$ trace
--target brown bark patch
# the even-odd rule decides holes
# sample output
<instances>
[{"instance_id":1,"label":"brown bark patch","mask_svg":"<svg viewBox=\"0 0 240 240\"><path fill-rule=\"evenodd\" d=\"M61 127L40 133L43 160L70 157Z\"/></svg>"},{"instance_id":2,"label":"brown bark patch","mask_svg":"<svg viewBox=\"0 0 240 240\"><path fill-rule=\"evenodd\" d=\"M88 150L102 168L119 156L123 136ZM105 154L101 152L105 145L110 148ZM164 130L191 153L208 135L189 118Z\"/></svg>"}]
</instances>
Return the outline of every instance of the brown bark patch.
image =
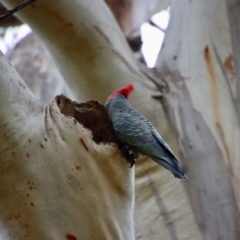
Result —
<instances>
[{"instance_id":1,"label":"brown bark patch","mask_svg":"<svg viewBox=\"0 0 240 240\"><path fill-rule=\"evenodd\" d=\"M77 240L77 239L74 235L67 233L65 236L66 239L69 240Z\"/></svg>"},{"instance_id":2,"label":"brown bark patch","mask_svg":"<svg viewBox=\"0 0 240 240\"><path fill-rule=\"evenodd\" d=\"M76 170L82 171L81 170L81 166L79 165L78 167L77 165L75 166Z\"/></svg>"},{"instance_id":3,"label":"brown bark patch","mask_svg":"<svg viewBox=\"0 0 240 240\"><path fill-rule=\"evenodd\" d=\"M210 79L211 89L212 100L214 112L216 123L218 123L221 125L222 120L221 122L220 104L219 97L218 86L216 76L213 59L210 51L208 46L206 46L204 50L204 55L207 66L208 71Z\"/></svg>"},{"instance_id":4,"label":"brown bark patch","mask_svg":"<svg viewBox=\"0 0 240 240\"><path fill-rule=\"evenodd\" d=\"M81 137L79 140L86 150L86 151L90 151L89 150L86 145L83 139Z\"/></svg>"},{"instance_id":5,"label":"brown bark patch","mask_svg":"<svg viewBox=\"0 0 240 240\"><path fill-rule=\"evenodd\" d=\"M73 117L77 122L83 125L87 129L91 130L93 136L93 140L97 143L116 143L120 148L122 145L117 138L114 131L112 124L106 111L104 105L103 105L97 101L93 100L83 103L79 103L72 101L66 97L62 95L55 97L55 99L62 114ZM87 151L88 151L85 143L80 139L78 140L83 144ZM75 125L76 123L72 124Z\"/></svg>"},{"instance_id":6,"label":"brown bark patch","mask_svg":"<svg viewBox=\"0 0 240 240\"><path fill-rule=\"evenodd\" d=\"M71 22L70 22L66 24L70 27L73 27L74 24Z\"/></svg>"},{"instance_id":7,"label":"brown bark patch","mask_svg":"<svg viewBox=\"0 0 240 240\"><path fill-rule=\"evenodd\" d=\"M23 226L21 227L28 229L29 228L29 224L25 223L21 225Z\"/></svg>"},{"instance_id":8,"label":"brown bark patch","mask_svg":"<svg viewBox=\"0 0 240 240\"><path fill-rule=\"evenodd\" d=\"M228 57L225 59L224 64L225 69L230 72L234 77L235 75L235 70L233 64L233 57L231 53L230 53Z\"/></svg>"}]
</instances>

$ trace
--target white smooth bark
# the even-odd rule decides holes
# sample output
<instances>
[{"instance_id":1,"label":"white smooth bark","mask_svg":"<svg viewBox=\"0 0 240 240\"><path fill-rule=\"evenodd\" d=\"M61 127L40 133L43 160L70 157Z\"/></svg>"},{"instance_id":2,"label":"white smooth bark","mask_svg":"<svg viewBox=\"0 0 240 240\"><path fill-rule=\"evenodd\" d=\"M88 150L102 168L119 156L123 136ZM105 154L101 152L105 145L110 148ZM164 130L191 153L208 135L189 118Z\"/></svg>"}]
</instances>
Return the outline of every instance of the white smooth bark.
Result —
<instances>
[{"instance_id":1,"label":"white smooth bark","mask_svg":"<svg viewBox=\"0 0 240 240\"><path fill-rule=\"evenodd\" d=\"M97 144L92 139L92 133L72 118L61 114L55 100L51 105L44 105L38 102L32 95L30 91L13 67L6 60L1 53L0 58L0 87L1 91L0 98L0 157L0 239L7 239L98 239L134 239L133 212L134 190L134 179L133 171L120 156L116 146Z\"/></svg>"},{"instance_id":2,"label":"white smooth bark","mask_svg":"<svg viewBox=\"0 0 240 240\"><path fill-rule=\"evenodd\" d=\"M57 1L53 1L49 5L49 1L41 0L32 6L19 13L22 19L26 20L34 30L42 39L51 52L60 70L64 76L70 88L74 90L75 95L78 100L94 98L104 102L110 92L123 85L131 82L135 84L136 90L130 99L134 106L150 119L170 145L177 152L178 147L176 136L171 127L159 102L152 99L150 94L154 93L155 89L143 75L139 72L138 67L132 54L126 43L124 38L120 30L112 16L102 1ZM184 237L186 233L188 237L196 237L200 235L187 194L180 180L175 179L171 174L152 161L148 160L139 160L136 165L136 188L135 223L136 237L141 237L144 239L153 239L157 237L165 239L176 236ZM5 3L16 5L16 1L5 0ZM187 215L186 221L175 221L178 219L182 219ZM164 214L168 211L172 214ZM171 222L175 222L172 228ZM187 228L191 223L191 229ZM182 230L186 229L187 233Z\"/></svg>"},{"instance_id":3,"label":"white smooth bark","mask_svg":"<svg viewBox=\"0 0 240 240\"><path fill-rule=\"evenodd\" d=\"M105 100L109 93L114 89L137 79L136 72L136 66L134 58L116 22L111 13L103 1L87 1L89 0L80 1L76 0L72 1L63 1L53 0L50 5L48 0L41 0L31 5L19 13L20 18L26 21L31 27L41 38L51 52L59 68L78 100L85 100L89 98L89 95L99 100ZM10 7L14 6L19 2L15 0L1 1ZM123 79L120 81L116 80Z\"/></svg>"},{"instance_id":4,"label":"white smooth bark","mask_svg":"<svg viewBox=\"0 0 240 240\"><path fill-rule=\"evenodd\" d=\"M140 73L133 57L115 21L102 1L52 1L51 5L46 0L42 0L20 13L21 17L26 20L44 41L52 53L54 58L70 87L75 90L76 99L80 100L95 97L103 102L111 91L130 82L136 84L136 92L130 100L136 108L141 109L143 114L149 117L165 139L181 159L189 178L188 182L181 182L173 178L171 174L151 161L141 160L137 162L136 171L135 237L141 239L239 239L240 234L239 211L239 126L234 104L237 93L233 62L230 30L227 15L226 4L221 1L172 1L170 25L167 30L163 48L159 56L157 66L160 78L168 84L163 94L163 99L167 112L177 131L177 136L173 131L158 101L151 100L150 95L154 87L142 88L143 84L148 84L146 78ZM16 5L16 1L4 0L5 3Z\"/></svg>"},{"instance_id":5,"label":"white smooth bark","mask_svg":"<svg viewBox=\"0 0 240 240\"><path fill-rule=\"evenodd\" d=\"M164 112L158 102L152 99L150 94L156 90L138 70L135 60L120 30L103 2L99 1L91 1L90 5L89 1L55 1L51 2L42 0L31 6L20 13L21 17L26 20L42 39L51 52L54 58L70 87L75 92L77 100L93 98L100 100L105 101L110 92L123 85L130 82L135 84L136 90L130 100L136 108L142 109L142 113L150 118L155 126L161 126L172 134L172 131L164 117ZM161 169L158 165L154 163L154 167L155 171ZM17 2L9 1L3 1L11 4L13 6ZM138 210L142 210L142 206L137 206ZM149 165L152 169L151 161L148 160ZM141 220L135 212L136 219ZM141 169L140 163L136 166ZM174 180L169 172L169 176ZM159 124L160 118L163 118ZM133 226L129 225L130 229Z\"/></svg>"},{"instance_id":6,"label":"white smooth bark","mask_svg":"<svg viewBox=\"0 0 240 240\"><path fill-rule=\"evenodd\" d=\"M49 52L46 48L41 42L37 35L32 32L25 37L12 49L7 52L6 57L11 63L14 67L19 73L33 93L34 95L40 102L48 104L52 102L55 96L58 95L63 94L71 98L73 97L65 81L56 66Z\"/></svg>"},{"instance_id":7,"label":"white smooth bark","mask_svg":"<svg viewBox=\"0 0 240 240\"><path fill-rule=\"evenodd\" d=\"M143 0L117 0L119 1L111 0L105 0L109 7L113 13L122 30L124 34L127 38L132 38L138 36L140 36L140 28L143 23L149 21L152 16L153 15L169 7L171 1L169 0L147 0L149 1Z\"/></svg>"},{"instance_id":8,"label":"white smooth bark","mask_svg":"<svg viewBox=\"0 0 240 240\"><path fill-rule=\"evenodd\" d=\"M176 1L172 1L170 22L166 33L162 49L158 57L157 66L159 73L168 86L163 95L163 101L170 117L178 133L178 140L181 151L183 165L187 167L187 173L189 179L185 186L195 219L193 225L197 224L200 234L190 239L239 239L240 233L240 192L239 188L240 176L240 150L239 146L240 138L239 122L235 105L238 93L233 58L234 53L232 49L231 34L228 18L226 3L218 0L210 1ZM186 221L187 215L182 219L173 219L174 225L179 221ZM191 223L188 228L192 227Z\"/></svg>"}]
</instances>

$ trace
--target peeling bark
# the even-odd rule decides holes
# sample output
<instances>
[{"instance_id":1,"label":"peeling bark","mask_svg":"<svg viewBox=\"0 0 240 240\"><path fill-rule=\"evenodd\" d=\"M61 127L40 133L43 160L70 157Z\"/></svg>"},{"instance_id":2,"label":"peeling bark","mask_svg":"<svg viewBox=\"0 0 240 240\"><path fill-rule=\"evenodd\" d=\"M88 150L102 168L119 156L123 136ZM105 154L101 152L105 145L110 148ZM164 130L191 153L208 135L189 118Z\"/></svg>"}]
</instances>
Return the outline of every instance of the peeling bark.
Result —
<instances>
[{"instance_id":1,"label":"peeling bark","mask_svg":"<svg viewBox=\"0 0 240 240\"><path fill-rule=\"evenodd\" d=\"M202 239L239 239L240 233L239 160L240 153L238 145L240 138L240 132L236 108L237 84L233 59L230 28L227 19L226 4L215 1L198 1L190 2L185 0L183 4L173 0L171 8L171 17L164 41L164 46L159 55L156 66L159 72L159 76L164 80L168 87L163 89L163 102L170 118L178 134L178 141L181 149L182 163L190 179L184 185ZM180 35L176 32L183 34L185 39Z\"/></svg>"}]
</instances>

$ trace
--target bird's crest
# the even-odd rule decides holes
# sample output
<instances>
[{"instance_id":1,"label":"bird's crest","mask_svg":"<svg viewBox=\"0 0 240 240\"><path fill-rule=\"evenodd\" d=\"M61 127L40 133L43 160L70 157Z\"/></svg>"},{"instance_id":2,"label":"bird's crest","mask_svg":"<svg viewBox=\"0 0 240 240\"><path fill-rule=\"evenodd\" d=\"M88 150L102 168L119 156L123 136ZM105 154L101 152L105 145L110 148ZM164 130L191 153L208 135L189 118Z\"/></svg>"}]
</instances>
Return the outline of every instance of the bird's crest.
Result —
<instances>
[{"instance_id":1,"label":"bird's crest","mask_svg":"<svg viewBox=\"0 0 240 240\"><path fill-rule=\"evenodd\" d=\"M134 91L134 87L133 84L129 84L124 87L115 91L109 96L107 100L108 100L112 99L115 95L120 94L126 97L127 98L128 98L130 94Z\"/></svg>"}]
</instances>

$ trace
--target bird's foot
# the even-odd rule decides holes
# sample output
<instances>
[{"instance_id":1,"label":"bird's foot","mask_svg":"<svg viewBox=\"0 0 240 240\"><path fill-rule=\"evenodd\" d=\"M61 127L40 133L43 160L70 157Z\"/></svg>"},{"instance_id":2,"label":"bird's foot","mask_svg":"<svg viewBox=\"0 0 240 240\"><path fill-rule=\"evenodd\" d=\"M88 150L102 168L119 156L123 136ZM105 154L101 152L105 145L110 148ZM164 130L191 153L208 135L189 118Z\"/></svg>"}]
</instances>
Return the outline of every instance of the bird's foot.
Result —
<instances>
[{"instance_id":1,"label":"bird's foot","mask_svg":"<svg viewBox=\"0 0 240 240\"><path fill-rule=\"evenodd\" d=\"M123 157L127 160L128 163L130 163L130 168L132 168L135 163L137 158L138 158L139 154L135 152L127 145L123 145L121 149L121 153Z\"/></svg>"}]
</instances>

